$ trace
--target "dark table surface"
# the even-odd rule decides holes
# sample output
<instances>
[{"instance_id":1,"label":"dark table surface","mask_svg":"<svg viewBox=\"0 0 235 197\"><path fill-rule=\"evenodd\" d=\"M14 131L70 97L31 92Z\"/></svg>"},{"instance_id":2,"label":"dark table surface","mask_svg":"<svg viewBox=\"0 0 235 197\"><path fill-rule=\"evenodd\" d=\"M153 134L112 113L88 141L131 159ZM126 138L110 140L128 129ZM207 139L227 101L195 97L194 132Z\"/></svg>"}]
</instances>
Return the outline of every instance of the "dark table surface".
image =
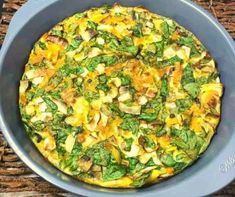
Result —
<instances>
[{"instance_id":1,"label":"dark table surface","mask_svg":"<svg viewBox=\"0 0 235 197\"><path fill-rule=\"evenodd\" d=\"M74 195L67 193L56 187L47 182L31 171L18 157L14 152L8 145L0 130L0 196L15 197L34 196L43 196L47 197L52 196L67 196L69 197ZM225 27L233 38L235 39L235 0L193 0L197 3L212 13ZM3 41L10 21L13 15L27 0L0 0L0 47ZM218 197L230 197L235 196L235 181L222 190L213 195Z\"/></svg>"}]
</instances>

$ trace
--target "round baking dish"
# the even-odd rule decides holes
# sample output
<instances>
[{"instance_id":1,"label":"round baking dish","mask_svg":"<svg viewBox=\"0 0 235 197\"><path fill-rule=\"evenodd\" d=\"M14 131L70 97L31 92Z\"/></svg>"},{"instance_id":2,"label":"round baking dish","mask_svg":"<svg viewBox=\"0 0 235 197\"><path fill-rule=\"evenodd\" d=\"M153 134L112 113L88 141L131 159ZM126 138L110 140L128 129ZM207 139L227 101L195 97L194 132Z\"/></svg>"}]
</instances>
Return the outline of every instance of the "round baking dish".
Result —
<instances>
[{"instance_id":1,"label":"round baking dish","mask_svg":"<svg viewBox=\"0 0 235 197\"><path fill-rule=\"evenodd\" d=\"M194 33L203 42L217 62L222 81L225 86L225 91L222 104L222 117L220 125L217 130L217 134L213 139L211 144L203 156L193 165L180 174L173 177L168 180L152 186L136 190L122 189L107 189L89 185L78 181L66 175L49 164L36 149L25 132L20 116L18 102L18 93L19 81L22 75L24 66L34 42L39 38L41 34L47 31L57 23L66 17L70 16L76 12L85 10L89 8L102 5L105 3L112 4L116 2L115 0L88 0L84 1L80 0L72 0L68 1L62 0L29 0L16 14L11 23L0 54L0 124L6 138L10 145L23 161L34 171L48 181L61 188L80 195L89 196L139 196L143 195L150 196L203 196L208 195L220 189L232 181L235 177L235 101L235 46L233 41L229 35L219 23L205 11L190 1L184 0L120 0L119 3L125 6L136 6L141 5L152 11L164 16L170 17Z\"/></svg>"}]
</instances>

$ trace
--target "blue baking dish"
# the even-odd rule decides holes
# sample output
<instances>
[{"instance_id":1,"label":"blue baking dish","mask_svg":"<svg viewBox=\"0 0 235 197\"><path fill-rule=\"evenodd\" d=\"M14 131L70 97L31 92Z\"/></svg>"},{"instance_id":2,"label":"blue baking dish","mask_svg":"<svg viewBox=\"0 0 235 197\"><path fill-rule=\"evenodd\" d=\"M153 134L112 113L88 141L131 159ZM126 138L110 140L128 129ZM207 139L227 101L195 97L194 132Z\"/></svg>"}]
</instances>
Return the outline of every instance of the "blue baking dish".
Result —
<instances>
[{"instance_id":1,"label":"blue baking dish","mask_svg":"<svg viewBox=\"0 0 235 197\"><path fill-rule=\"evenodd\" d=\"M113 196L187 196L203 196L211 194L222 188L231 182L235 177L235 46L233 40L221 25L207 12L192 2L187 0L82 0L29 0L14 16L8 30L0 55L0 122L1 128L9 144L18 155L32 170L51 183L63 189L79 195L100 197ZM74 179L58 170L48 163L37 150L31 142L24 129L20 116L18 102L18 93L19 81L22 75L24 66L34 42L43 34L64 18L92 7L115 3L116 2L126 6L136 6L141 5L154 12L173 19L183 26L191 31L203 42L217 62L222 81L225 86L225 91L222 103L222 118L216 134L208 149L195 164L188 168L183 172L165 181L155 185L137 190L129 189L110 189L89 185Z\"/></svg>"}]
</instances>

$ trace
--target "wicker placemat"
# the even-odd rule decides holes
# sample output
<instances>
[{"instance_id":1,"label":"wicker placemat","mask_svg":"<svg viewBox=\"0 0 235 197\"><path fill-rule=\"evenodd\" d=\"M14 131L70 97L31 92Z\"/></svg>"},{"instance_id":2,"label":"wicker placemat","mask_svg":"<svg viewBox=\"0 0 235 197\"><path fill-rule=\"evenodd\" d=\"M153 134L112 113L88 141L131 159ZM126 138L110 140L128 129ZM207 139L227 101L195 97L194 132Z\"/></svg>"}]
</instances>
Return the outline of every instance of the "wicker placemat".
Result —
<instances>
[{"instance_id":1,"label":"wicker placemat","mask_svg":"<svg viewBox=\"0 0 235 197\"><path fill-rule=\"evenodd\" d=\"M19 159L14 153L12 149L8 146L1 132L0 133L0 196L9 196L13 197L30 196L74 196L69 194L50 184L35 174L22 162ZM233 37L235 40L235 0L193 0L203 7L212 13L225 27L228 31ZM5 35L10 21L12 17L16 10L20 8L21 5L28 0L5 0L3 6L3 11L2 16L0 20L0 46L2 43ZM212 196L229 197L235 196L235 181L222 190Z\"/></svg>"}]
</instances>

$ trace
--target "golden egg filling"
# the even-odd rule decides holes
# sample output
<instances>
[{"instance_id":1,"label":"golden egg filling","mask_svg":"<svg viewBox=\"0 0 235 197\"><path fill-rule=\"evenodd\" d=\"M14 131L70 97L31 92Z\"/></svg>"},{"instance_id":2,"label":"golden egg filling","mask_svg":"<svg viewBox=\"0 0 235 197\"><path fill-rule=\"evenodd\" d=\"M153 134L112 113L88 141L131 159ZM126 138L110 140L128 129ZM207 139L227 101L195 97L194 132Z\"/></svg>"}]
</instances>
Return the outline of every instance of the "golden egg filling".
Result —
<instances>
[{"instance_id":1,"label":"golden egg filling","mask_svg":"<svg viewBox=\"0 0 235 197\"><path fill-rule=\"evenodd\" d=\"M105 6L88 10L82 13L78 13L59 23L37 41L32 50L21 81L19 91L19 100L21 115L27 132L36 146L46 159L60 170L84 182L110 188L137 188L163 180L180 172L199 158L209 145L220 119L220 109L223 87L213 59L199 40L191 33L172 20L150 12L142 7L125 7L116 4L111 7Z\"/></svg>"}]
</instances>

